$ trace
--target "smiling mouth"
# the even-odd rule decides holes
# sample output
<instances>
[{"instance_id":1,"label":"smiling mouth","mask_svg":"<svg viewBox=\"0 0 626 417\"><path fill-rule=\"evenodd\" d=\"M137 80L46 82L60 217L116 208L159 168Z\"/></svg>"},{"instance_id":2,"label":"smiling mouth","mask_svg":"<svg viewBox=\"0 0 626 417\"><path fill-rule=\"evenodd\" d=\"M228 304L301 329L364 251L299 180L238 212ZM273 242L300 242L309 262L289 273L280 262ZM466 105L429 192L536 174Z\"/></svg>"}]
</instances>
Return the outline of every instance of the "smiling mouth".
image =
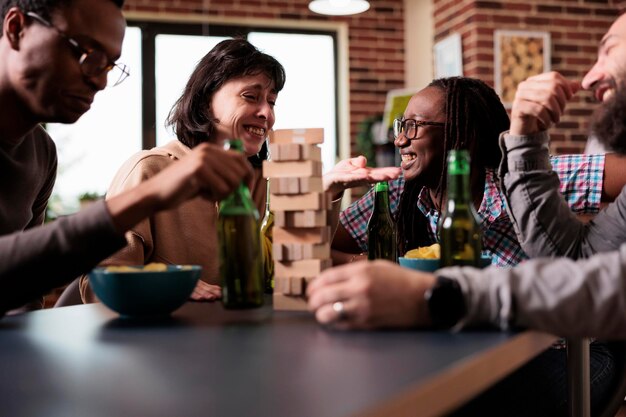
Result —
<instances>
[{"instance_id":1,"label":"smiling mouth","mask_svg":"<svg viewBox=\"0 0 626 417\"><path fill-rule=\"evenodd\" d=\"M414 154L402 154L401 157L402 162L408 162L413 160L416 159L416 155Z\"/></svg>"},{"instance_id":2,"label":"smiling mouth","mask_svg":"<svg viewBox=\"0 0 626 417\"><path fill-rule=\"evenodd\" d=\"M245 129L248 132L252 134L257 136L264 137L266 136L266 129L257 127L250 126L246 126Z\"/></svg>"}]
</instances>

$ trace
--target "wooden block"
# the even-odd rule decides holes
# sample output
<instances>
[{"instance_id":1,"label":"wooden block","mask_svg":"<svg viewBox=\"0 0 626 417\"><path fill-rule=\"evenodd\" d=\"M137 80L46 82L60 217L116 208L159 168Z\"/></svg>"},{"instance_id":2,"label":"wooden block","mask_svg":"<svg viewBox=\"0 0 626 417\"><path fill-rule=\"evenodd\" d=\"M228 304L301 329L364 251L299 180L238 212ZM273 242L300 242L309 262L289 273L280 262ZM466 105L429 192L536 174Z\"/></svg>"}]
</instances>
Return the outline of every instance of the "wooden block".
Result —
<instances>
[{"instance_id":1,"label":"wooden block","mask_svg":"<svg viewBox=\"0 0 626 417\"><path fill-rule=\"evenodd\" d=\"M281 311L308 311L307 302L304 297L296 296L291 296L278 293L275 292L273 295L273 309Z\"/></svg>"},{"instance_id":2,"label":"wooden block","mask_svg":"<svg viewBox=\"0 0 626 417\"><path fill-rule=\"evenodd\" d=\"M323 181L321 177L304 177L300 178L272 178L270 181L270 194L283 195L302 194L314 192L318 192L319 193L324 191L323 186Z\"/></svg>"},{"instance_id":3,"label":"wooden block","mask_svg":"<svg viewBox=\"0 0 626 417\"><path fill-rule=\"evenodd\" d=\"M271 160L279 162L290 161L300 161L305 160L322 161L321 152L321 148L316 145L311 145L291 143L284 144L270 144L270 152Z\"/></svg>"},{"instance_id":4,"label":"wooden block","mask_svg":"<svg viewBox=\"0 0 626 417\"><path fill-rule=\"evenodd\" d=\"M298 296L304 296L306 292L307 278L301 277L275 277L274 281L275 283L274 293L278 293L287 295ZM308 278L309 281L314 278Z\"/></svg>"},{"instance_id":5,"label":"wooden block","mask_svg":"<svg viewBox=\"0 0 626 417\"><path fill-rule=\"evenodd\" d=\"M330 226L307 228L288 228L276 227L276 223L273 232L273 242L280 243L308 243L313 244L330 242L331 232Z\"/></svg>"},{"instance_id":6,"label":"wooden block","mask_svg":"<svg viewBox=\"0 0 626 417\"><path fill-rule=\"evenodd\" d=\"M271 131L269 133L270 143L277 144L295 143L298 144L321 144L324 140L324 132L323 128L309 128L305 129L282 129Z\"/></svg>"},{"instance_id":7,"label":"wooden block","mask_svg":"<svg viewBox=\"0 0 626 417\"><path fill-rule=\"evenodd\" d=\"M321 193L313 193L290 195L271 195L270 200L270 209L273 211L295 211L318 210L327 210L332 208L332 202L330 196L323 192Z\"/></svg>"},{"instance_id":8,"label":"wooden block","mask_svg":"<svg viewBox=\"0 0 626 417\"><path fill-rule=\"evenodd\" d=\"M311 176L320 177L322 174L322 163L318 161L281 162L263 161L263 177L276 178L311 177Z\"/></svg>"},{"instance_id":9,"label":"wooden block","mask_svg":"<svg viewBox=\"0 0 626 417\"><path fill-rule=\"evenodd\" d=\"M289 277L274 277L274 293L286 294L290 294L291 292L291 281Z\"/></svg>"},{"instance_id":10,"label":"wooden block","mask_svg":"<svg viewBox=\"0 0 626 417\"><path fill-rule=\"evenodd\" d=\"M302 228L321 227L329 224L327 216L328 212L324 210L320 211L307 210L305 211L274 211L275 225L284 228Z\"/></svg>"},{"instance_id":11,"label":"wooden block","mask_svg":"<svg viewBox=\"0 0 626 417\"><path fill-rule=\"evenodd\" d=\"M324 270L332 266L332 261L329 259L305 259L305 260L281 262L277 260L274 264L275 277L286 277L303 278L307 277L311 278L317 276Z\"/></svg>"},{"instance_id":12,"label":"wooden block","mask_svg":"<svg viewBox=\"0 0 626 417\"><path fill-rule=\"evenodd\" d=\"M329 243L317 244L284 243L283 243L273 243L273 259L276 261L294 261L306 259L326 259L330 258L331 252Z\"/></svg>"}]
</instances>

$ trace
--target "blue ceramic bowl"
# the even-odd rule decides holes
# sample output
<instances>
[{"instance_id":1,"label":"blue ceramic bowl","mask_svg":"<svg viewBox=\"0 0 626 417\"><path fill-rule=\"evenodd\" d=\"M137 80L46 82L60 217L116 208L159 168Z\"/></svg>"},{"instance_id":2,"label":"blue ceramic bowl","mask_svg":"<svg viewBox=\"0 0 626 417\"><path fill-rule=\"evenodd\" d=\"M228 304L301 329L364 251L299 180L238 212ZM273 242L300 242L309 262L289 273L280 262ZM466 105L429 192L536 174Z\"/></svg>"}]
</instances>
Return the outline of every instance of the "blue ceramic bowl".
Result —
<instances>
[{"instance_id":1,"label":"blue ceramic bowl","mask_svg":"<svg viewBox=\"0 0 626 417\"><path fill-rule=\"evenodd\" d=\"M433 272L439 269L440 259L426 259L410 258L400 257L399 262L401 266L425 272ZM481 258L481 267L483 268L488 267L491 263L491 257L483 255Z\"/></svg>"},{"instance_id":2,"label":"blue ceramic bowl","mask_svg":"<svg viewBox=\"0 0 626 417\"><path fill-rule=\"evenodd\" d=\"M192 266L167 265L167 270L158 272L152 271L143 272L139 269L131 272L114 272L108 271L104 268L96 268L90 272L89 277L91 287L96 295L107 307L123 316L132 317L166 316L181 306L190 296L198 281L202 268L196 265Z\"/></svg>"}]
</instances>

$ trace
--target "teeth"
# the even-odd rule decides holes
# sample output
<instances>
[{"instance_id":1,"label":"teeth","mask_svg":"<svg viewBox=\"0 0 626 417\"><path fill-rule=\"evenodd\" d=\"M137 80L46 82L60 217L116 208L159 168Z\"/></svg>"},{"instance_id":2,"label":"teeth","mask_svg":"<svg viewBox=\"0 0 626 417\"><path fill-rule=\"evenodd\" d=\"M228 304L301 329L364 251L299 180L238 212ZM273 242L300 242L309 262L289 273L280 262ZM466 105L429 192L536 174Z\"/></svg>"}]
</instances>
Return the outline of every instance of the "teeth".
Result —
<instances>
[{"instance_id":1,"label":"teeth","mask_svg":"<svg viewBox=\"0 0 626 417\"><path fill-rule=\"evenodd\" d=\"M263 128L253 127L246 127L245 129L249 132L253 134L261 136L265 136L265 131L267 131Z\"/></svg>"},{"instance_id":2,"label":"teeth","mask_svg":"<svg viewBox=\"0 0 626 417\"><path fill-rule=\"evenodd\" d=\"M403 162L414 160L416 157L416 155L412 154L404 154L400 156Z\"/></svg>"}]
</instances>

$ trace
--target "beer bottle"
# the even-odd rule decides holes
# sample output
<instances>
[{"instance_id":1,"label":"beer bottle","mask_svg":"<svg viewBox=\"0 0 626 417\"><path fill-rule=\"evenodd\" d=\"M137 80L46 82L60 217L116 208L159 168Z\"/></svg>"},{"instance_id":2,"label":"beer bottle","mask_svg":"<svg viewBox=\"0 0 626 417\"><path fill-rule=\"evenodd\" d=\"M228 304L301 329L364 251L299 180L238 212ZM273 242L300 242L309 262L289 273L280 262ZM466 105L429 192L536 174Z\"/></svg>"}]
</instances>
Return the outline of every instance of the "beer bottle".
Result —
<instances>
[{"instance_id":1,"label":"beer bottle","mask_svg":"<svg viewBox=\"0 0 626 417\"><path fill-rule=\"evenodd\" d=\"M368 260L381 259L386 259L397 263L397 247L395 226L391 216L391 212L389 202L389 184L385 181L376 183L373 210L367 225L368 241Z\"/></svg>"},{"instance_id":2,"label":"beer bottle","mask_svg":"<svg viewBox=\"0 0 626 417\"><path fill-rule=\"evenodd\" d=\"M264 216L261 225L261 239L267 239L270 243L273 243L273 237L274 215L270 208L270 183L268 177L267 182L267 186L265 210ZM274 286L274 265L273 260L270 256L270 259L264 259L264 292L267 294L272 294ZM270 255L272 250L270 246Z\"/></svg>"},{"instance_id":3,"label":"beer bottle","mask_svg":"<svg viewBox=\"0 0 626 417\"><path fill-rule=\"evenodd\" d=\"M480 222L472 201L470 189L470 157L467 150L451 150L448 155L447 194L447 200L440 224L441 254L441 267L456 265L480 267L481 251L481 237Z\"/></svg>"},{"instance_id":4,"label":"beer bottle","mask_svg":"<svg viewBox=\"0 0 626 417\"><path fill-rule=\"evenodd\" d=\"M222 283L222 301L225 308L247 308L260 307L263 303L263 263L259 229L259 214L251 197L249 189L243 181L235 191L220 202L217 228L219 243L220 274ZM225 142L225 147L243 152L243 146L241 140L231 140Z\"/></svg>"}]
</instances>

